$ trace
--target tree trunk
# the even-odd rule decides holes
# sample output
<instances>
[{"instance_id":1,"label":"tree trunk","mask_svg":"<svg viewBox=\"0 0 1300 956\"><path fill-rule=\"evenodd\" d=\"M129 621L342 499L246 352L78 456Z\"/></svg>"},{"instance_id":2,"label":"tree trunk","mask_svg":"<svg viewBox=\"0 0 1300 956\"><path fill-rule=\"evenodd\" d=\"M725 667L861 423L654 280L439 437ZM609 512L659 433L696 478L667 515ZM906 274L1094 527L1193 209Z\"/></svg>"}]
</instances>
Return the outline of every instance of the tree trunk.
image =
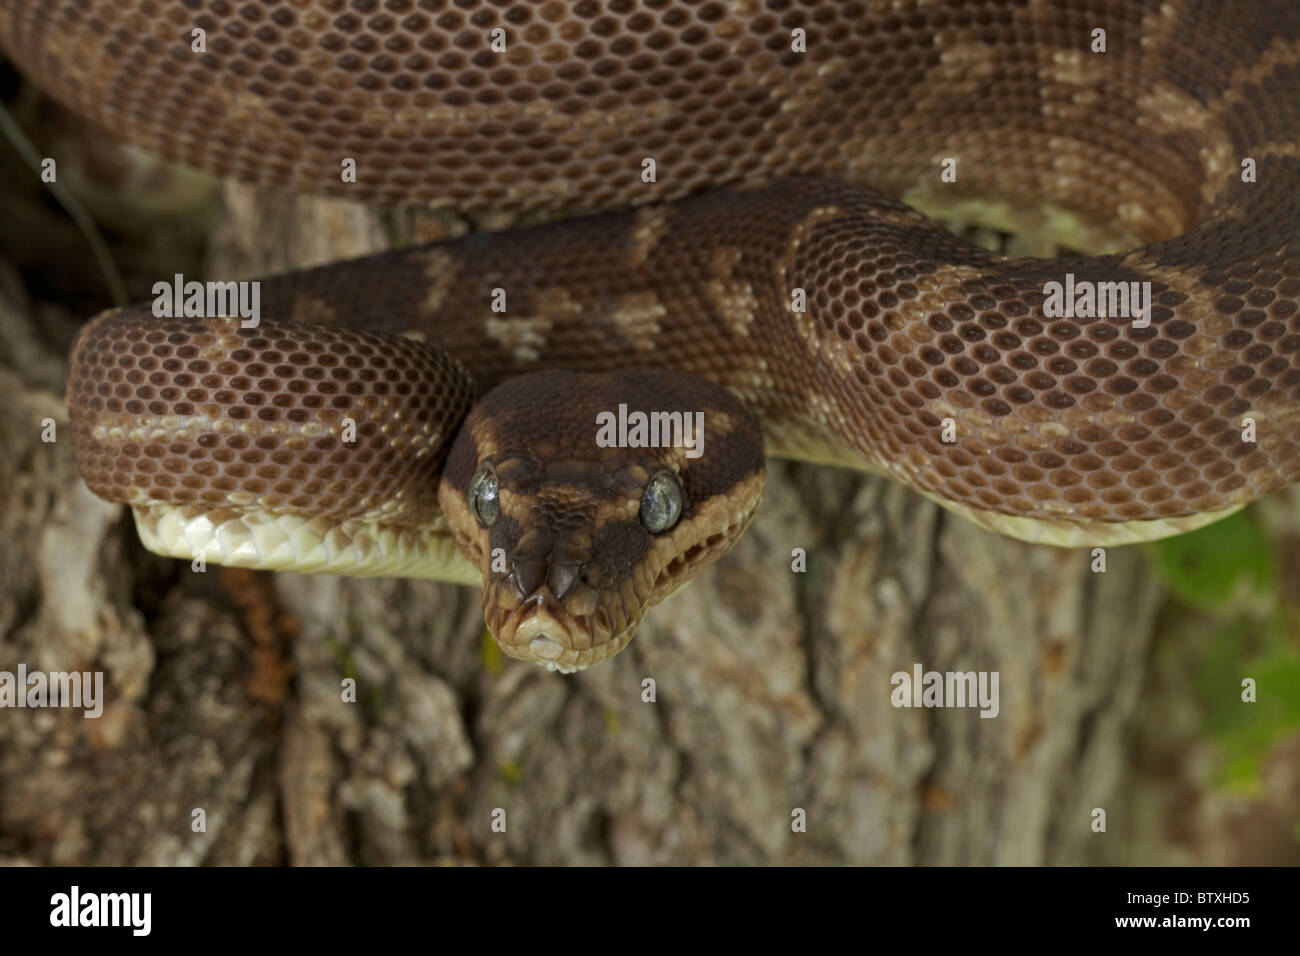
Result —
<instances>
[{"instance_id":1,"label":"tree trunk","mask_svg":"<svg viewBox=\"0 0 1300 956\"><path fill-rule=\"evenodd\" d=\"M628 650L609 663L568 678L502 657L484 631L476 592L427 582L347 579L191 567L143 552L126 511L91 497L73 470L56 355L36 345L34 312L10 282L0 282L0 332L11 367L0 379L0 496L5 501L0 538L0 669L103 670L108 702L99 720L66 710L0 710L0 860L65 864L510 862L515 863L1089 863L1103 858L1108 835L1093 831L1094 807L1111 812L1124 762L1123 732L1135 706L1160 591L1136 548L1110 549L1104 574L1092 572L1090 554L1026 545L978 530L893 483L844 471L773 461L763 508L735 551L651 614ZM358 207L230 186L212 275L243 278L381 249L391 240L442 236L448 223L427 214L375 214ZM1000 712L989 720L976 709L895 708L890 675L921 670L999 672ZM42 443L40 421L55 418L59 441ZM356 703L341 699L344 678L357 680ZM792 550L805 549L806 571L792 571ZM654 679L654 702L643 701L645 679Z\"/></svg>"}]
</instances>

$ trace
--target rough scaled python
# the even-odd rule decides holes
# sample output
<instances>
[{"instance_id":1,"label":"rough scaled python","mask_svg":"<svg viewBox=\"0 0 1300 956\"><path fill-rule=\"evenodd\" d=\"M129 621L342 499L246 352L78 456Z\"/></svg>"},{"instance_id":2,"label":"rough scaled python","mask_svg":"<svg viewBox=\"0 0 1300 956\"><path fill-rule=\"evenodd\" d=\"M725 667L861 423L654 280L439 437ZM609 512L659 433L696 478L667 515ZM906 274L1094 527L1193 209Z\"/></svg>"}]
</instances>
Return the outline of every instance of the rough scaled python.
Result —
<instances>
[{"instance_id":1,"label":"rough scaled python","mask_svg":"<svg viewBox=\"0 0 1300 956\"><path fill-rule=\"evenodd\" d=\"M1033 541L1075 546L1147 540L1202 525L1300 477L1300 9L1293 0L869 0L519 0L0 0L0 40L15 64L63 102L152 152L245 180L384 203L416 201L469 211L617 212L403 250L264 280L260 328L225 319L154 319L145 305L97 316L75 344L68 395L80 471L96 494L132 505L145 544L163 553L256 567L481 580L486 621L506 653L568 671L601 661L624 647L647 609L725 551L752 518L764 481L764 452L884 472L983 526ZM596 414L628 409L705 412L703 455L674 448L598 448ZM1150 327L1122 318L1048 318L1043 288L1068 273L1083 282L1152 282ZM1092 258L1009 259L962 242L910 207L1069 237ZM356 159L357 182L341 183L343 158ZM944 159L955 159L956 182L941 181ZM194 28L205 30L206 52L193 52Z\"/></svg>"}]
</instances>

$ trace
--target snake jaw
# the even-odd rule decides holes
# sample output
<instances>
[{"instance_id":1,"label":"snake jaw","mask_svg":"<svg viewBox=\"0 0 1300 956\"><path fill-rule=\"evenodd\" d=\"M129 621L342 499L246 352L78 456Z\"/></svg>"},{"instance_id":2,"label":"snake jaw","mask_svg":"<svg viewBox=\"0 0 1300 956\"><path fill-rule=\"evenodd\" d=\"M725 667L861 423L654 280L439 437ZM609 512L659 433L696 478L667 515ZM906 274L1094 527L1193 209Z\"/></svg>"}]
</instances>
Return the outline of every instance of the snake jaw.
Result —
<instances>
[{"instance_id":1,"label":"snake jaw","mask_svg":"<svg viewBox=\"0 0 1300 956\"><path fill-rule=\"evenodd\" d=\"M508 656L536 663L549 669L569 673L584 669L614 656L629 643L643 615L637 613L616 629L611 626L616 619L604 605L589 614L575 614L552 593L549 587L544 585L514 608L498 600L494 588L484 588L484 618L498 644Z\"/></svg>"},{"instance_id":2,"label":"snake jaw","mask_svg":"<svg viewBox=\"0 0 1300 956\"><path fill-rule=\"evenodd\" d=\"M539 662L561 665L563 657L572 649L576 622L570 619L548 588L544 586L519 608L518 612L511 615L510 626L502 627L498 632L498 641L504 646L509 646L513 656L525 656Z\"/></svg>"}]
</instances>

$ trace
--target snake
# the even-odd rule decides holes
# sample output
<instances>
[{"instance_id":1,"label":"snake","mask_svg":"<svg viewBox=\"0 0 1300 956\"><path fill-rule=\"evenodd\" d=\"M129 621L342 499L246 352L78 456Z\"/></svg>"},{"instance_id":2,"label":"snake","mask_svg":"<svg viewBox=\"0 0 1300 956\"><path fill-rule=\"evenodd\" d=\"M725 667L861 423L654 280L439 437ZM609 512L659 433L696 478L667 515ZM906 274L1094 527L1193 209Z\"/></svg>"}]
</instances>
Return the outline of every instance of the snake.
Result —
<instances>
[{"instance_id":1,"label":"snake","mask_svg":"<svg viewBox=\"0 0 1300 956\"><path fill-rule=\"evenodd\" d=\"M1292 0L572 0L1 0L0 45L19 70L68 107L150 153L250 183L366 201L529 217L532 223L263 278L255 328L229 310L165 315L149 302L103 312L82 328L71 351L67 399L78 471L96 495L131 506L142 542L159 553L249 567L438 578L480 586L486 624L505 654L568 673L608 659L627 646L648 609L728 551L755 515L769 458L790 458L884 474L989 530L1057 547L1115 546L1198 529L1300 478L1300 10ZM941 223L962 215L997 229L1056 236L1068 256L1036 259L974 246Z\"/></svg>"}]
</instances>

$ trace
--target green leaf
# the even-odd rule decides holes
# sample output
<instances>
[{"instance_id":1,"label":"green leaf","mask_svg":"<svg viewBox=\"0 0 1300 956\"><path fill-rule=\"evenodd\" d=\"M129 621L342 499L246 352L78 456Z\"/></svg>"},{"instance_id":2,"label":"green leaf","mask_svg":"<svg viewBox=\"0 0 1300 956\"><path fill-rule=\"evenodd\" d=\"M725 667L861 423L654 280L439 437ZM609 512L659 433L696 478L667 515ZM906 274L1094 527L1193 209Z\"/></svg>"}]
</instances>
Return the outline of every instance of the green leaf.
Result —
<instances>
[{"instance_id":1,"label":"green leaf","mask_svg":"<svg viewBox=\"0 0 1300 956\"><path fill-rule=\"evenodd\" d=\"M1159 575L1175 594L1190 604L1201 607L1225 606L1242 587L1257 594L1271 590L1277 577L1273 550L1268 539L1257 523L1244 512L1238 513L1199 530L1159 541L1156 545L1156 565Z\"/></svg>"},{"instance_id":2,"label":"green leaf","mask_svg":"<svg viewBox=\"0 0 1300 956\"><path fill-rule=\"evenodd\" d=\"M1264 759L1279 740L1300 728L1300 658L1281 628L1273 629L1241 619L1226 624L1216 635L1198 670L1197 691L1205 706L1204 730L1221 756L1220 777L1224 786L1244 794L1258 794L1262 786L1260 771ZM1255 680L1255 702L1242 701L1242 680L1248 677ZM1247 657L1243 650L1253 643L1259 650ZM1258 631L1263 626L1263 647Z\"/></svg>"}]
</instances>

